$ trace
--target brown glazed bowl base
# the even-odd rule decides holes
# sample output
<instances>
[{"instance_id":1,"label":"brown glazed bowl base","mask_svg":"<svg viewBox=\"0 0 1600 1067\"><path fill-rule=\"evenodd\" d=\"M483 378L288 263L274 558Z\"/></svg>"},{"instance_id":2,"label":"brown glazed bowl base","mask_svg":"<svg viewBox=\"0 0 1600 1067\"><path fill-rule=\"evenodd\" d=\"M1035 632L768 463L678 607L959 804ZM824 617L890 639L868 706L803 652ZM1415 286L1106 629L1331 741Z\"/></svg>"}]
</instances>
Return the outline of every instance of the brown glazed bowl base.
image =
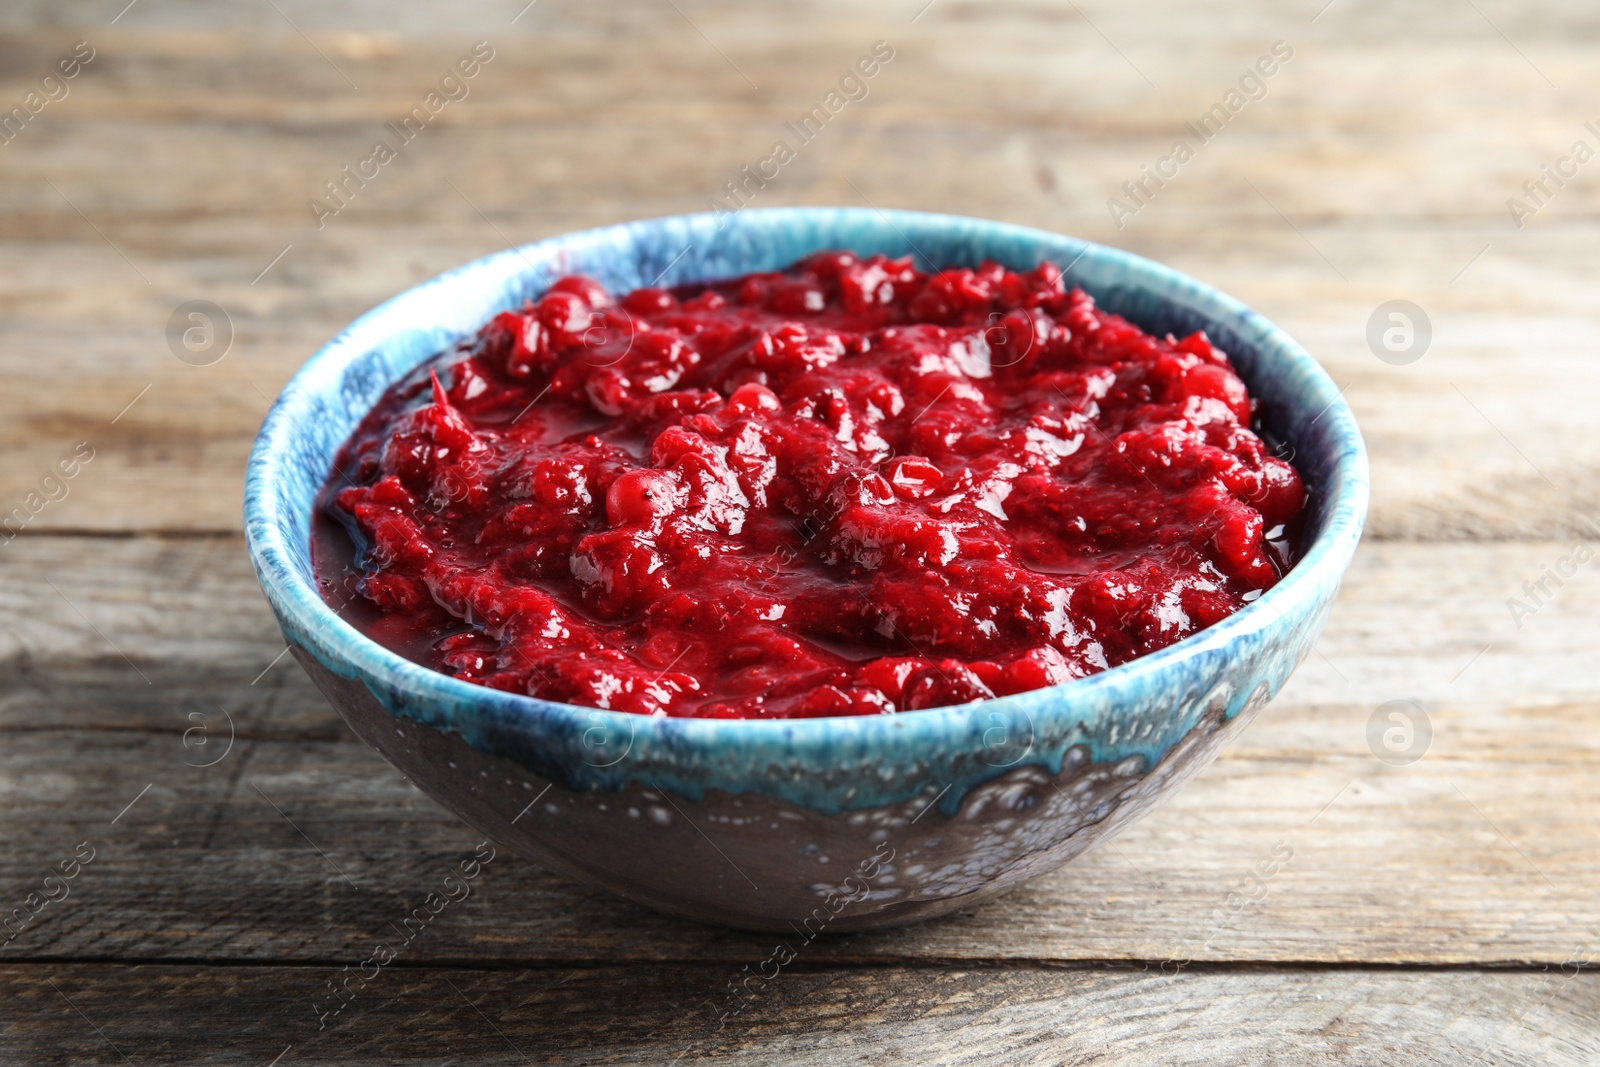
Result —
<instances>
[{"instance_id":1,"label":"brown glazed bowl base","mask_svg":"<svg viewBox=\"0 0 1600 1067\"><path fill-rule=\"evenodd\" d=\"M394 716L359 681L339 677L297 646L293 653L352 729L429 796L507 849L574 881L607 889L649 908L701 922L750 930L803 933L844 932L912 923L966 908L1058 867L1149 811L1201 768L1252 720L1268 694L1259 688L1231 720L1219 700L1152 769L1137 755L1112 764L1093 764L1081 745L1069 750L1059 775L1037 766L1017 766L966 792L955 816L941 812L934 789L910 802L828 815L758 795L735 796L711 789L698 801L632 782L619 792L571 792L507 758L476 750L458 735ZM812 866L815 880L803 887L793 873L799 862Z\"/></svg>"}]
</instances>

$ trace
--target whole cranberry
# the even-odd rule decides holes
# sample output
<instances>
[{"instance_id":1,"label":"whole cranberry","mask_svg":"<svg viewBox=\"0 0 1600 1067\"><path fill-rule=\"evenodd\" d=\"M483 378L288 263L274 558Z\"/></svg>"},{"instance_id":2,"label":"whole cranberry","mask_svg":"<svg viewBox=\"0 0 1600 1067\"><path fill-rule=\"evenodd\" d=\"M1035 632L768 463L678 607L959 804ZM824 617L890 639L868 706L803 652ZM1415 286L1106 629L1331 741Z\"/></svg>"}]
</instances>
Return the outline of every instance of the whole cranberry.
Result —
<instances>
[{"instance_id":1,"label":"whole cranberry","mask_svg":"<svg viewBox=\"0 0 1600 1067\"><path fill-rule=\"evenodd\" d=\"M607 516L613 526L651 523L659 516L670 514L674 507L675 487L673 482L665 473L652 469L637 469L622 475L613 482L608 491L606 500Z\"/></svg>"}]
</instances>

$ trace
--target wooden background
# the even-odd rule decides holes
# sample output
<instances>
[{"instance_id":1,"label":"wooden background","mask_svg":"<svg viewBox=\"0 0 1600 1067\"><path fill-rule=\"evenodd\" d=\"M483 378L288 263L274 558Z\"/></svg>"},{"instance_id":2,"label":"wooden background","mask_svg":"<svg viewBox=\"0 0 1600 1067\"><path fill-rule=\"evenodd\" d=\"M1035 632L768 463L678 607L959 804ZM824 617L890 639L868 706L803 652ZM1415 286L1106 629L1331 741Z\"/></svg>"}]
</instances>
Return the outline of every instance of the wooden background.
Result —
<instances>
[{"instance_id":1,"label":"wooden background","mask_svg":"<svg viewBox=\"0 0 1600 1067\"><path fill-rule=\"evenodd\" d=\"M0 1063L349 1063L1594 1064L1600 1057L1600 827L1599 569L1583 544L1599 511L1600 160L1589 162L1518 229L1505 203L1600 121L1600 11L1579 0L1294 0L1284 3L801 3L349 0L9 0L0 12L0 110L10 110L81 40L96 58L0 151L0 511L23 505L55 462L86 441L95 457L0 550L0 915L20 906L83 841L96 858L0 952ZM771 940L686 924L577 888L507 855L322 1029L329 981L360 962L478 840L351 737L283 649L243 554L239 514L243 462L269 399L309 353L361 311L412 283L513 242L638 217L699 209L880 39L896 57L761 196L759 204L867 204L983 215L1080 235L1150 255L1234 293L1292 331L1347 389L1374 460L1373 519L1319 651L1243 739L1167 806L1064 870L968 913L913 928L819 941L727 1026L717 1023L721 991L769 953ZM463 101L453 104L319 232L305 204L480 39L497 50ZM1279 39L1295 54L1254 101L1121 230L1105 204ZM202 298L225 308L235 335L224 359L202 367L175 359L164 332L177 305ZM1380 361L1366 339L1373 309L1399 298L1426 309L1433 341L1407 366ZM1432 725L1431 746L1406 767L1376 759L1367 722L1387 700L1414 700ZM1519 620L1506 601L1571 558L1537 612ZM1262 889L1246 881L1253 864L1286 845L1294 856Z\"/></svg>"}]
</instances>

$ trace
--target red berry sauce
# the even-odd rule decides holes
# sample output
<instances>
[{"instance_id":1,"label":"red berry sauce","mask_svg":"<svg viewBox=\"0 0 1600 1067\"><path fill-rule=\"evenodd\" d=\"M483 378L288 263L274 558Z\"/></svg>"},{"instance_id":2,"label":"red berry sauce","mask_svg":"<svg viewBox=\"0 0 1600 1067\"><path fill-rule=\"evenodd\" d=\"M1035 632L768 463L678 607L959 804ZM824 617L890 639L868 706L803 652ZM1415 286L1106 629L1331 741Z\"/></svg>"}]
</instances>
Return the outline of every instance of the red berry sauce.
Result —
<instances>
[{"instance_id":1,"label":"red berry sauce","mask_svg":"<svg viewBox=\"0 0 1600 1067\"><path fill-rule=\"evenodd\" d=\"M678 291L644 288L617 300L586 277L562 278L537 303L495 317L477 337L390 389L344 447L320 502L314 552L323 594L370 637L414 660L466 681L563 702L640 713L739 718L854 715L941 707L1066 682L1155 651L1222 619L1275 583L1287 567L1307 496L1300 476L1251 429L1255 405L1225 356L1202 335L1157 338L1100 309L1050 262L1022 274L991 264L924 274L905 261L828 251L786 270Z\"/></svg>"}]
</instances>

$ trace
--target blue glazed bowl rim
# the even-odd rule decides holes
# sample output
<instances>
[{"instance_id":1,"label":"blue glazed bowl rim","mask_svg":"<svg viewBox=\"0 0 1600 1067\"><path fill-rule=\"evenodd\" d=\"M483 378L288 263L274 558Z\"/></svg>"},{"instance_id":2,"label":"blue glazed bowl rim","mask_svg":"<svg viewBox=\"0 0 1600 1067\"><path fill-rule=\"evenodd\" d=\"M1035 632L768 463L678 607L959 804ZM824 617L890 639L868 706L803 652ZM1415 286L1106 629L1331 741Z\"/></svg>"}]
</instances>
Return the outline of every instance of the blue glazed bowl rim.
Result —
<instances>
[{"instance_id":1,"label":"blue glazed bowl rim","mask_svg":"<svg viewBox=\"0 0 1600 1067\"><path fill-rule=\"evenodd\" d=\"M560 260L561 250L634 240L657 228L711 226L722 220L708 214L663 217L559 235L480 258L417 285L364 313L309 359L284 388L263 422L247 466L244 517L248 550L264 590L285 629L305 635L318 659L337 673L403 696L406 705L434 709L433 723L472 738L492 725L576 735L595 728L646 738L671 751L757 743L824 760L844 742L857 753L889 745L903 752L930 751L971 738L985 711L1047 694L1059 696L1041 714L1071 719L1076 709L1123 704L1120 698L1145 692L1178 664L1198 656L1225 656L1236 642L1276 627L1342 576L1362 532L1369 493L1366 453L1354 417L1340 391L1311 355L1286 333L1236 299L1172 269L1126 251L1014 224L944 214L845 208L766 208L740 211L740 225L781 227L792 223L878 219L898 230L927 233L930 227L976 227L996 240L1024 240L1073 247L1103 263L1118 264L1149 291L1182 295L1188 307L1248 338L1264 362L1295 373L1310 393L1304 407L1316 411L1334 463L1317 490L1322 495L1320 528L1298 561L1278 584L1234 615L1164 649L1065 685L956 706L890 715L769 720L723 720L642 716L554 702L474 685L411 662L363 635L333 610L297 566L278 519L281 503L270 485L292 446L298 423L314 410L313 399L346 367L382 343L366 335L410 304L425 304L430 293L475 274L498 276L516 260L530 264Z\"/></svg>"}]
</instances>

